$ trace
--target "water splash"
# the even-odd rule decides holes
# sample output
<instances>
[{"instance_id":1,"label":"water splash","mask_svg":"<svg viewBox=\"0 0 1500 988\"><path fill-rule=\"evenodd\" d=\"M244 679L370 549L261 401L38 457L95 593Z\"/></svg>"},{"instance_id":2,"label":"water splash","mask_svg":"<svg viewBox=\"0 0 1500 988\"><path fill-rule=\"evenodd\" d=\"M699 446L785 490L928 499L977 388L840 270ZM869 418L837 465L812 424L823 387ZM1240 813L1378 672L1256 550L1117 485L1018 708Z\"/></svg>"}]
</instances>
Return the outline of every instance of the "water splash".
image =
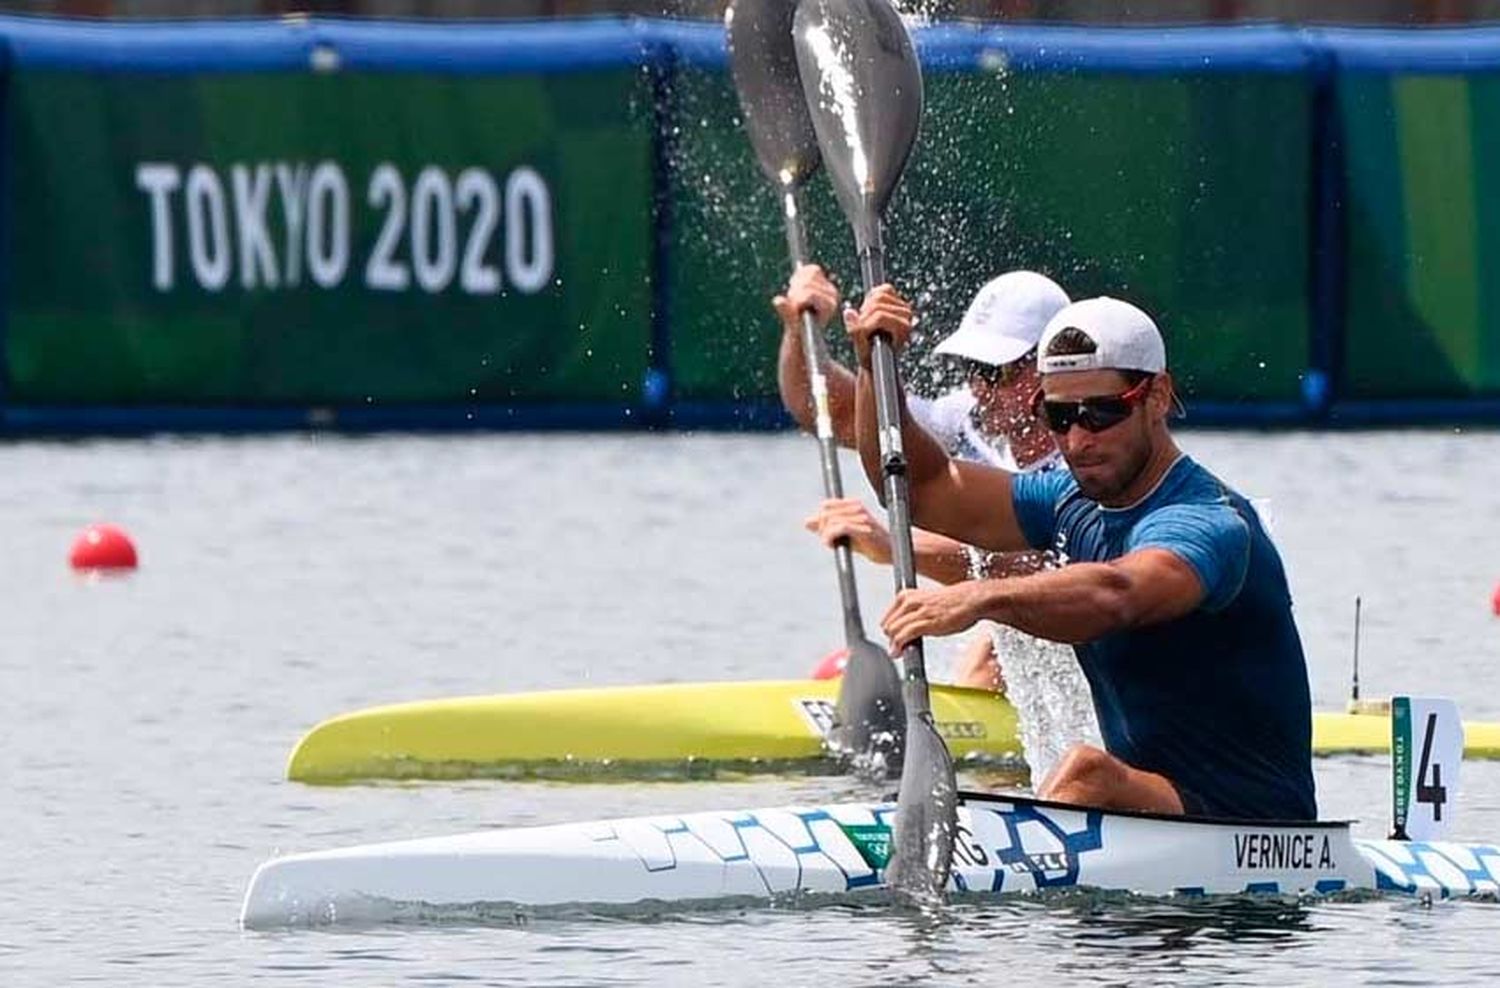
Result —
<instances>
[{"instance_id":1,"label":"water splash","mask_svg":"<svg viewBox=\"0 0 1500 988\"><path fill-rule=\"evenodd\" d=\"M844 766L845 771L859 781L869 784L882 784L893 778L900 778L900 762L892 763L890 756L899 741L892 732L871 732L869 747L863 750L841 749L829 742L829 748Z\"/></svg>"},{"instance_id":2,"label":"water splash","mask_svg":"<svg viewBox=\"0 0 1500 988\"><path fill-rule=\"evenodd\" d=\"M1120 286L1104 276L1119 264L1080 245L1066 224L1039 214L1031 202L1032 159L1007 150L1056 141L1053 131L1067 127L1066 118L1036 110L1048 95L1035 77L1014 71L998 48L982 74L929 73L921 136L885 215L888 276L915 306L920 318L899 361L903 381L914 393L933 398L965 383L954 361L930 359L931 347L955 330L974 292L996 274L1018 267L1040 270L1077 295ZM675 192L673 327L681 343L681 366L688 388L707 386L691 376L699 373L736 396L775 396L775 344L780 329L766 301L787 282L779 193L756 166L727 75L683 65L663 87L639 97L641 113L652 113L651 95L671 97L661 108L676 126L668 151ZM816 176L803 190L801 209L811 259L830 270L845 299L858 303L864 291L849 229L826 179ZM840 115L852 143L862 140L853 130L847 94L857 91L857 79L846 66L837 87L828 78L823 96ZM897 4L909 24L949 15L951 0L902 0ZM832 358L846 365L853 361L847 337L836 318L826 333ZM825 37L824 62L839 65L838 39ZM868 135L861 144L861 170L874 169Z\"/></svg>"},{"instance_id":3,"label":"water splash","mask_svg":"<svg viewBox=\"0 0 1500 988\"><path fill-rule=\"evenodd\" d=\"M1071 647L1033 637L1008 626L994 625L990 628L996 652L1002 665L1007 695L1017 713L1018 729L1024 756L1030 770L1033 787L1039 786L1064 753L1077 742L1102 747L1090 690Z\"/></svg>"}]
</instances>

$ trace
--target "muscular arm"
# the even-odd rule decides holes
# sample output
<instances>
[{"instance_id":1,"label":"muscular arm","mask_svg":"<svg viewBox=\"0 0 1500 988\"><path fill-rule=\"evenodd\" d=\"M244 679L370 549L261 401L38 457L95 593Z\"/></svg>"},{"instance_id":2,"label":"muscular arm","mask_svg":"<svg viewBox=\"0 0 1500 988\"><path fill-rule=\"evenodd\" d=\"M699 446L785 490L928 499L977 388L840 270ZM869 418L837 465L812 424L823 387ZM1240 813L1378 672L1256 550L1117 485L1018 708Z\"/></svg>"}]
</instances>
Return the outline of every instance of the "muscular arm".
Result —
<instances>
[{"instance_id":1,"label":"muscular arm","mask_svg":"<svg viewBox=\"0 0 1500 988\"><path fill-rule=\"evenodd\" d=\"M817 513L804 520L804 526L830 548L845 538L853 550L876 564L889 565L893 559L889 531L859 499L843 498L823 500ZM965 545L947 537L915 528L912 533L916 570L918 574L946 585L969 579L969 560Z\"/></svg>"},{"instance_id":2,"label":"muscular arm","mask_svg":"<svg viewBox=\"0 0 1500 988\"><path fill-rule=\"evenodd\" d=\"M950 585L969 579L969 563L964 544L939 534L915 528L912 533L916 572L920 575L945 585Z\"/></svg>"},{"instance_id":3,"label":"muscular arm","mask_svg":"<svg viewBox=\"0 0 1500 988\"><path fill-rule=\"evenodd\" d=\"M916 567L918 574L945 585L949 585L976 578L971 569L970 546L945 536L922 529L913 529L913 538ZM1037 551L1018 552L983 552L983 579L1027 575L1040 571L1044 566L1045 554Z\"/></svg>"},{"instance_id":4,"label":"muscular arm","mask_svg":"<svg viewBox=\"0 0 1500 988\"><path fill-rule=\"evenodd\" d=\"M809 378L809 359L813 360L824 375L828 390L829 412L834 438L838 445L851 449L854 444L854 375L829 359L819 342L812 355L807 354L802 340L804 315L810 316L819 335L827 326L838 307L840 296L837 287L820 265L802 264L793 274L784 293L775 297L771 303L783 327L778 356L778 386L783 405L802 429L816 432L816 408Z\"/></svg>"},{"instance_id":5,"label":"muscular arm","mask_svg":"<svg viewBox=\"0 0 1500 988\"><path fill-rule=\"evenodd\" d=\"M986 615L1036 636L1072 643L1087 642L1121 630L1170 621L1191 612L1202 600L1205 592L1194 570L1176 554L1163 549L1150 548L1134 552L1107 563L1080 563L1014 580L995 581Z\"/></svg>"},{"instance_id":6,"label":"muscular arm","mask_svg":"<svg viewBox=\"0 0 1500 988\"><path fill-rule=\"evenodd\" d=\"M1003 470L950 458L940 444L910 417L904 394L898 396L901 410L902 442L908 465L907 475L914 522L923 528L981 548L1015 552L1030 548L1021 531L1012 505L1010 475ZM868 366L861 366L855 385L855 414L857 446L867 476L874 489L884 497L873 375Z\"/></svg>"},{"instance_id":7,"label":"muscular arm","mask_svg":"<svg viewBox=\"0 0 1500 988\"><path fill-rule=\"evenodd\" d=\"M971 582L940 590L902 590L881 623L896 649L922 635L955 633L981 618L990 618L1040 638L1071 643L1088 642L1122 630L1169 621L1189 613L1204 600L1205 590L1193 568L1177 554L1161 548L1144 548L1106 563L1079 563L1025 577Z\"/></svg>"},{"instance_id":8,"label":"muscular arm","mask_svg":"<svg viewBox=\"0 0 1500 988\"><path fill-rule=\"evenodd\" d=\"M809 432L815 431L815 407L808 375L809 366L802 342L800 318L796 324L784 325L778 356L778 386L783 405L802 429ZM854 375L845 368L823 355L822 367L828 389L830 417L836 442L842 447L853 448L855 444L854 413Z\"/></svg>"},{"instance_id":9,"label":"muscular arm","mask_svg":"<svg viewBox=\"0 0 1500 988\"><path fill-rule=\"evenodd\" d=\"M983 577L993 579L1030 575L1047 568L1049 553L1036 549L1016 552L983 552Z\"/></svg>"}]
</instances>

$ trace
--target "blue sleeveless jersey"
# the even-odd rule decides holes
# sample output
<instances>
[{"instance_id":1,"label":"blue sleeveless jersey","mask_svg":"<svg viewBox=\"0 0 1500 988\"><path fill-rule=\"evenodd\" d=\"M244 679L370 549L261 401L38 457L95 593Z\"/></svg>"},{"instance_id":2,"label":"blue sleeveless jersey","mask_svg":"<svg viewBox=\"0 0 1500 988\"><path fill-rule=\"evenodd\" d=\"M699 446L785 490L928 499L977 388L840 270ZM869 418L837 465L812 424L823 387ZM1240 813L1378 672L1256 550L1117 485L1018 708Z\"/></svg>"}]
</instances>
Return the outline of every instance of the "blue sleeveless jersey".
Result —
<instances>
[{"instance_id":1,"label":"blue sleeveless jersey","mask_svg":"<svg viewBox=\"0 0 1500 988\"><path fill-rule=\"evenodd\" d=\"M1297 820L1317 817L1311 763L1311 707L1306 667L1282 562L1251 504L1185 455L1172 466L1156 489L1134 507L1109 509L1083 496L1070 473L1061 471L1013 477L1013 503L1023 532L1033 547L1056 549L1072 562L1105 562L1146 547L1171 551L1194 568L1206 595L1196 610L1173 621L1111 634L1074 648L1091 689L1103 739L1109 751L1132 766L1163 775L1176 784L1194 810L1217 816Z\"/></svg>"}]
</instances>

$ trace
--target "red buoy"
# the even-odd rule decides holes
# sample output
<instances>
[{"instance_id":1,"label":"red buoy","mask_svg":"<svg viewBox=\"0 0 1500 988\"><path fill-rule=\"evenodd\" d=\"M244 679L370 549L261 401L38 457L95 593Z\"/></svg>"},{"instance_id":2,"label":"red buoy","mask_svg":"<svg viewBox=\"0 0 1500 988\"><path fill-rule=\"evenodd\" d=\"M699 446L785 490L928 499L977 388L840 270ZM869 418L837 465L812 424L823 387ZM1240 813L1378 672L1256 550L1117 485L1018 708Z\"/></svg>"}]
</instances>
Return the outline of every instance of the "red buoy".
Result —
<instances>
[{"instance_id":1,"label":"red buoy","mask_svg":"<svg viewBox=\"0 0 1500 988\"><path fill-rule=\"evenodd\" d=\"M84 529L74 541L70 550L69 563L76 570L128 570L137 568L138 559L135 547L128 534L117 526L109 524L93 524Z\"/></svg>"},{"instance_id":2,"label":"red buoy","mask_svg":"<svg viewBox=\"0 0 1500 988\"><path fill-rule=\"evenodd\" d=\"M1496 588L1492 597L1492 612L1498 617L1500 617L1500 584L1497 584Z\"/></svg>"},{"instance_id":3,"label":"red buoy","mask_svg":"<svg viewBox=\"0 0 1500 988\"><path fill-rule=\"evenodd\" d=\"M815 680L820 680L836 678L842 675L849 659L849 649L840 647L821 658L810 675Z\"/></svg>"}]
</instances>

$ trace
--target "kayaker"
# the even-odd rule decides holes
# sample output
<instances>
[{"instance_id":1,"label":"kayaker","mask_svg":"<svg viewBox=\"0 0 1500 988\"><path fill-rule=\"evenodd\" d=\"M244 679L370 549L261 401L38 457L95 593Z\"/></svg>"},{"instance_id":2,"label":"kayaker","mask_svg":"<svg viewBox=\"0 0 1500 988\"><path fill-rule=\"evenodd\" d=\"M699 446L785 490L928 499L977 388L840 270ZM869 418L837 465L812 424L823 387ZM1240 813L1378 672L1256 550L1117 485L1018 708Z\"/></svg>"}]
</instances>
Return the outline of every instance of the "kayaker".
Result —
<instances>
[{"instance_id":1,"label":"kayaker","mask_svg":"<svg viewBox=\"0 0 1500 988\"><path fill-rule=\"evenodd\" d=\"M1064 290L1045 275L1018 269L991 280L977 292L956 329L935 347L933 356L961 361L966 383L934 400L908 394L908 407L914 419L953 455L1019 473L1056 469L1062 462L1055 441L1035 416L1028 402L1039 383L1035 367L1035 347L1049 318L1070 302ZM804 430L813 431L815 416L800 325L802 311L811 311L821 332L839 309L841 294L822 267L808 263L796 269L784 293L772 300L783 327L778 360L778 384L783 405ZM1033 572L1043 564L1043 553L988 553L934 533L914 531L916 568L921 575L946 585L968 579ZM853 550L881 565L891 564L888 531L859 499L827 499L804 524L828 545L847 537ZM840 445L854 449L854 374L830 359L823 361L833 432ZM955 680L963 685L1003 690L1004 684L991 633L978 634L959 659Z\"/></svg>"},{"instance_id":2,"label":"kayaker","mask_svg":"<svg viewBox=\"0 0 1500 988\"><path fill-rule=\"evenodd\" d=\"M1063 289L1047 276L1020 269L993 278L977 292L954 331L935 346L932 356L961 362L965 383L935 399L908 395L910 414L953 455L1017 472L1026 472L1059 464L1057 445L1045 428L1040 427L1028 402L1038 383L1034 350L1048 320L1071 301ZM795 270L784 294L772 299L783 329L778 358L778 385L783 405L804 430L813 431L815 414L800 330L801 312L810 311L822 331L840 308L841 294L822 267L810 263ZM835 437L842 447L855 449L854 373L828 359L823 366L829 393L829 410Z\"/></svg>"},{"instance_id":3,"label":"kayaker","mask_svg":"<svg viewBox=\"0 0 1500 988\"><path fill-rule=\"evenodd\" d=\"M1306 668L1281 559L1248 501L1179 450L1167 426L1178 405L1160 331L1147 313L1127 302L1103 296L1074 303L1052 316L1039 342L1037 410L1055 436L1070 471L1019 474L956 459L904 414L902 432L914 521L925 528L988 550L1056 549L1067 561L1062 567L1018 577L901 591L881 622L895 650L919 636L953 634L986 617L1039 637L1073 644L1090 685L1105 747L1074 745L1038 790L1047 799L1107 808L1247 818L1314 819L1317 811L1310 761L1311 708ZM885 284L844 317L860 365L855 390L858 447L871 484L881 487L881 467L870 355L872 333L887 332L899 352L911 334L912 307Z\"/></svg>"}]
</instances>

